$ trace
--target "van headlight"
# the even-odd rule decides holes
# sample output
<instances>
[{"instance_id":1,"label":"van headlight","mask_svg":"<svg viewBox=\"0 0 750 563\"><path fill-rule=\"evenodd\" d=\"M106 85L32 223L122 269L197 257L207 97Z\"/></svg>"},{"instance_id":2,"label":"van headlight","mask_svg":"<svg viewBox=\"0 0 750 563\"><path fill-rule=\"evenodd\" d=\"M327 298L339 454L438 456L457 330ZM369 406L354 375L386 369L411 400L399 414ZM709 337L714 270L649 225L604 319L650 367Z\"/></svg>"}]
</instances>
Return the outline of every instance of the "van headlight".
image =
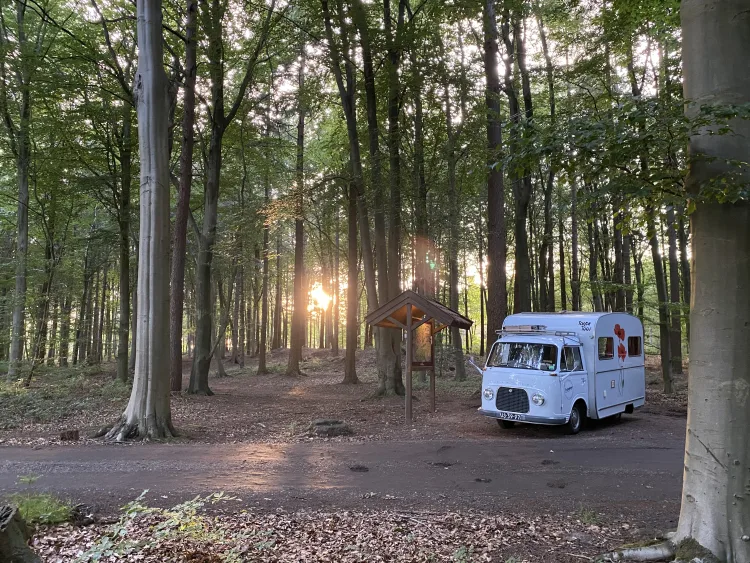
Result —
<instances>
[{"instance_id":1,"label":"van headlight","mask_svg":"<svg viewBox=\"0 0 750 563\"><path fill-rule=\"evenodd\" d=\"M494 391L490 388L485 388L483 392L483 395L486 400L492 400L494 396Z\"/></svg>"},{"instance_id":2,"label":"van headlight","mask_svg":"<svg viewBox=\"0 0 750 563\"><path fill-rule=\"evenodd\" d=\"M532 396L532 401L535 405L540 406L541 406L545 403L545 399L542 395L537 393Z\"/></svg>"}]
</instances>

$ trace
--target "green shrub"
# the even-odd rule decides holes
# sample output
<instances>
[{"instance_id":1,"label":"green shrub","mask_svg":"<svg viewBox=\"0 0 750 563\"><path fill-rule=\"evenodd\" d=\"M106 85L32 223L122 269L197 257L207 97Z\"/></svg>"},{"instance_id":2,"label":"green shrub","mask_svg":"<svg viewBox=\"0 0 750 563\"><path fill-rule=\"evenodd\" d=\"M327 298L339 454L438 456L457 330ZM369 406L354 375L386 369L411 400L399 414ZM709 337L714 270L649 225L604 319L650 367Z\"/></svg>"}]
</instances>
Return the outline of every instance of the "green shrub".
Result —
<instances>
[{"instance_id":1,"label":"green shrub","mask_svg":"<svg viewBox=\"0 0 750 563\"><path fill-rule=\"evenodd\" d=\"M71 516L72 506L68 503L51 494L27 492L29 493L18 493L10 496L11 503L17 505L21 515L27 523L31 524L54 525L63 523L69 520Z\"/></svg>"}]
</instances>

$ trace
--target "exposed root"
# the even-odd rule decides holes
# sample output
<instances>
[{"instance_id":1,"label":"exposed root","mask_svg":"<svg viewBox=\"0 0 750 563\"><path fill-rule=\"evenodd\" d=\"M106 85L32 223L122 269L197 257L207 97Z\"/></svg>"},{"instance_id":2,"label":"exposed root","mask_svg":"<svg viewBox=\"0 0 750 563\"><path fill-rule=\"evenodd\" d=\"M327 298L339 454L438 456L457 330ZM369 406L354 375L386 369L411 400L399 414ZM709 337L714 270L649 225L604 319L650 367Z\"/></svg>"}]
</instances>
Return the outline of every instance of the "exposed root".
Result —
<instances>
[{"instance_id":1,"label":"exposed root","mask_svg":"<svg viewBox=\"0 0 750 563\"><path fill-rule=\"evenodd\" d=\"M152 424L144 434L140 432L137 424L126 422L123 417L116 423L110 429L104 436L105 441L120 443L130 440L165 440L178 436L170 420L164 426Z\"/></svg>"},{"instance_id":2,"label":"exposed root","mask_svg":"<svg viewBox=\"0 0 750 563\"><path fill-rule=\"evenodd\" d=\"M675 546L669 542L665 542L658 544L649 546L621 549L605 554L600 557L601 561L609 562L632 561L644 562L647 561L664 561L673 558L675 554Z\"/></svg>"},{"instance_id":3,"label":"exposed root","mask_svg":"<svg viewBox=\"0 0 750 563\"><path fill-rule=\"evenodd\" d=\"M207 396L213 396L214 392L209 388L203 389L196 389L194 390L189 388L186 393L190 395Z\"/></svg>"}]
</instances>

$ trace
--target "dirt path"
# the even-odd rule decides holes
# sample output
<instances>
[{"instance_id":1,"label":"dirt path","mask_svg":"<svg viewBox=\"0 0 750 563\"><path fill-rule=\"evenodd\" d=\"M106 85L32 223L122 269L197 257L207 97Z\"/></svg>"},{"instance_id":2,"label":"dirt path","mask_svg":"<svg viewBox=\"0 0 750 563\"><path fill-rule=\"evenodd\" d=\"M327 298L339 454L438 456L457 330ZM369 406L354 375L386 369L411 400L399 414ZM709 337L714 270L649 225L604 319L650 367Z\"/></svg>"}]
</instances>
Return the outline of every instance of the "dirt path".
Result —
<instances>
[{"instance_id":1,"label":"dirt path","mask_svg":"<svg viewBox=\"0 0 750 563\"><path fill-rule=\"evenodd\" d=\"M684 441L678 436L626 439L622 442L598 439L596 431L569 438L553 434L535 439L519 438L510 433L493 440L409 442L316 442L293 444L144 445L65 447L36 449L8 447L0 449L0 495L27 487L17 483L19 475L41 475L31 487L89 503L102 512L109 512L149 488L148 502L167 506L194 495L223 490L240 496L243 507L265 510L317 508L352 509L406 508L415 510L476 509L489 512L572 511L583 507L622 517L631 516L647 525L668 527L678 511Z\"/></svg>"}]
</instances>

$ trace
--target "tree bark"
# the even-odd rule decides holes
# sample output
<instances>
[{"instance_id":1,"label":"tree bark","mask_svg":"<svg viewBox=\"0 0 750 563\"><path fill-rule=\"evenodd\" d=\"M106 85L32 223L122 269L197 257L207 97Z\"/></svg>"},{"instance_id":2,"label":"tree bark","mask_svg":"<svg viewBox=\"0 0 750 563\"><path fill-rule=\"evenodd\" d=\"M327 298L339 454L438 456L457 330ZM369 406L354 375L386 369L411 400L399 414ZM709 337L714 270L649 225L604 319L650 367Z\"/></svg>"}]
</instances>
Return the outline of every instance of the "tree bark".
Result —
<instances>
[{"instance_id":1,"label":"tree bark","mask_svg":"<svg viewBox=\"0 0 750 563\"><path fill-rule=\"evenodd\" d=\"M570 178L571 188L571 289L572 311L581 311L581 300L580 277L578 240L578 220L577 197L577 184L575 174L571 174Z\"/></svg>"},{"instance_id":2,"label":"tree bark","mask_svg":"<svg viewBox=\"0 0 750 563\"><path fill-rule=\"evenodd\" d=\"M69 348L71 307L72 305L70 294L66 292L61 311L62 316L60 330L59 355L59 363L60 367L68 367L68 358Z\"/></svg>"},{"instance_id":3,"label":"tree bark","mask_svg":"<svg viewBox=\"0 0 750 563\"><path fill-rule=\"evenodd\" d=\"M690 260L688 256L688 236L684 216L685 211L684 208L678 211L678 236L680 252L680 264L682 295L682 303L691 308L691 271ZM689 345L690 337L690 316L688 313L685 317L686 338Z\"/></svg>"},{"instance_id":4,"label":"tree bark","mask_svg":"<svg viewBox=\"0 0 750 563\"><path fill-rule=\"evenodd\" d=\"M273 336L271 346L272 350L281 348L282 342L281 336L282 324L282 261L281 257L282 253L282 247L281 230L279 229L277 233L276 248L276 273L275 296L273 319Z\"/></svg>"},{"instance_id":5,"label":"tree bark","mask_svg":"<svg viewBox=\"0 0 750 563\"><path fill-rule=\"evenodd\" d=\"M671 339L669 321L669 311L668 296L663 264L660 251L658 234L655 226L654 211L651 207L647 212L647 221L649 233L649 243L651 248L658 302L660 342L660 352L664 393L669 394L673 393L673 387L671 363Z\"/></svg>"},{"instance_id":6,"label":"tree bark","mask_svg":"<svg viewBox=\"0 0 750 563\"><path fill-rule=\"evenodd\" d=\"M746 501L750 482L750 443L747 439L750 417L747 401L750 388L750 367L744 354L750 333L750 206L746 199L724 204L699 201L691 218L692 258L693 262L688 417L682 504L676 540L692 538L722 561L740 563L750 560L750 513ZM684 90L689 117L701 104L746 104L750 102L750 28L746 2L742 0L683 0L681 7L683 50ZM733 173L732 187L744 187L750 178L748 166L739 167L727 161L747 162L747 139L750 134L750 123L738 119L731 124L734 133L714 136L705 130L690 139L689 152L693 158L686 183L687 192L694 197L707 182L724 178L728 171Z\"/></svg>"},{"instance_id":7,"label":"tree bark","mask_svg":"<svg viewBox=\"0 0 750 563\"><path fill-rule=\"evenodd\" d=\"M172 251L170 317L170 390L179 393L182 389L182 346L184 303L185 265L187 234L187 228L192 180L195 110L195 94L197 67L197 22L198 0L186 0L185 73L183 97L182 140L181 149L178 194L173 235Z\"/></svg>"},{"instance_id":8,"label":"tree bark","mask_svg":"<svg viewBox=\"0 0 750 563\"><path fill-rule=\"evenodd\" d=\"M358 324L357 320L358 300L357 296L358 282L357 220L356 189L351 182L348 191L348 225L347 284L346 340L344 383L354 384L359 382L356 372L356 365L355 361L358 336Z\"/></svg>"},{"instance_id":9,"label":"tree bark","mask_svg":"<svg viewBox=\"0 0 750 563\"><path fill-rule=\"evenodd\" d=\"M131 142L132 130L132 107L130 103L123 104L122 137L120 154L121 164L120 176L121 182L118 207L119 275L119 313L117 367L117 378L123 383L128 380L129 370L129 341L131 317L130 298L130 218L131 208L130 193L132 172L131 168L132 152Z\"/></svg>"},{"instance_id":10,"label":"tree bark","mask_svg":"<svg viewBox=\"0 0 750 563\"><path fill-rule=\"evenodd\" d=\"M41 560L28 545L28 541L31 537L31 533L16 507L5 505L0 505L0 561L7 563L41 563Z\"/></svg>"},{"instance_id":11,"label":"tree bark","mask_svg":"<svg viewBox=\"0 0 750 563\"><path fill-rule=\"evenodd\" d=\"M671 343L671 361L673 374L682 374L682 333L680 289L680 272L677 251L677 239L676 226L673 206L668 206L666 217L667 222L669 251L668 250L669 272L670 329Z\"/></svg>"},{"instance_id":12,"label":"tree bark","mask_svg":"<svg viewBox=\"0 0 750 563\"><path fill-rule=\"evenodd\" d=\"M135 85L139 125L138 129L141 178L140 200L139 291L137 314L138 321L136 363L133 387L128 405L120 420L107 434L108 439L120 441L133 437L148 439L161 439L173 436L169 397L169 356L163 352L169 347L169 212L170 194L168 140L168 81L163 65L163 38L161 20L161 0L141 0L138 4L138 40L139 54Z\"/></svg>"},{"instance_id":13,"label":"tree bark","mask_svg":"<svg viewBox=\"0 0 750 563\"><path fill-rule=\"evenodd\" d=\"M303 104L303 94L305 78L305 45L303 41L300 45L300 60L298 72L298 110L296 152L295 212L295 241L294 264L293 299L293 308L290 339L289 359L286 371L287 375L301 375L300 364L302 356L302 350L305 339L305 318L307 302L305 291L304 242L304 145L306 108Z\"/></svg>"},{"instance_id":14,"label":"tree bark","mask_svg":"<svg viewBox=\"0 0 750 563\"><path fill-rule=\"evenodd\" d=\"M507 249L505 211L505 199L503 181L503 170L498 161L502 147L502 131L500 111L500 81L498 69L499 61L498 31L494 0L485 0L483 5L484 49L484 70L487 84L486 88L488 167L488 244L487 255L488 261L487 284L487 328L488 342L491 342L507 315L507 275L506 271Z\"/></svg>"}]
</instances>

